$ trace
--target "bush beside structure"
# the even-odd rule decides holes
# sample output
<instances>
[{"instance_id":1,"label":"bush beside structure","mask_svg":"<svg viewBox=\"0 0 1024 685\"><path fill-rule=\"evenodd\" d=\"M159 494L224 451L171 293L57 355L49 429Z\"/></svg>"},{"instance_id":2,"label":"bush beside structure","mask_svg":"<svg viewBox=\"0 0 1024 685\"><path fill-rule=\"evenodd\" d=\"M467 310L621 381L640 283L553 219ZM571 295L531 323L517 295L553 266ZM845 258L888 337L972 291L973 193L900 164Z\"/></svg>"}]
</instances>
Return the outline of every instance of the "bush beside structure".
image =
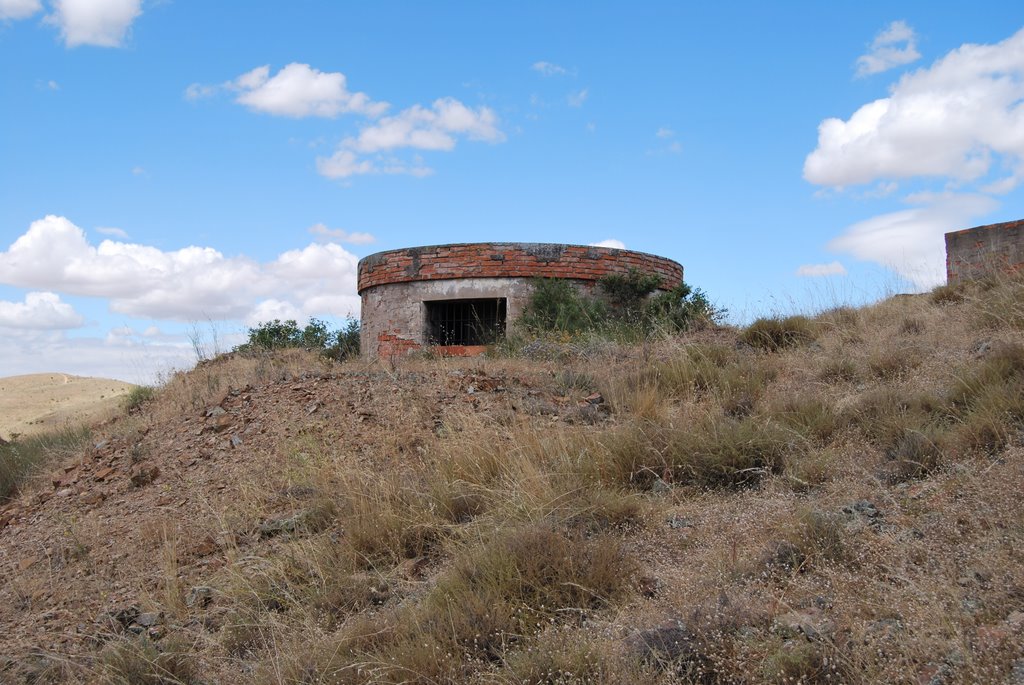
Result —
<instances>
[{"instance_id":1,"label":"bush beside structure","mask_svg":"<svg viewBox=\"0 0 1024 685\"><path fill-rule=\"evenodd\" d=\"M669 259L635 251L576 245L534 243L477 243L416 247L377 253L360 260L358 267L358 288L362 302L361 350L369 358L401 355L432 346L445 354L471 354L504 335L504 331L521 316L533 291L533 278L565 278L581 289L592 290L600 278L637 272L659 277L662 290L670 290L682 284L683 266Z\"/></svg>"}]
</instances>

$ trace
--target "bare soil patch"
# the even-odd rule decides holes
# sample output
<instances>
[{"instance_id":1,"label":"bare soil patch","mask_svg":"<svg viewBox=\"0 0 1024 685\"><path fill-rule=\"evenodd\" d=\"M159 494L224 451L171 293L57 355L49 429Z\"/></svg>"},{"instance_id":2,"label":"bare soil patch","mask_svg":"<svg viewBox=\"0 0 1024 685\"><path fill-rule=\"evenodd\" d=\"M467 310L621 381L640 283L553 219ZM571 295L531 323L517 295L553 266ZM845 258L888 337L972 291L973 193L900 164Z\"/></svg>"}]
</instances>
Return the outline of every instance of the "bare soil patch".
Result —
<instances>
[{"instance_id":1,"label":"bare soil patch","mask_svg":"<svg viewBox=\"0 0 1024 685\"><path fill-rule=\"evenodd\" d=\"M77 376L60 373L41 373L0 378L0 437L8 438L13 434L29 435L71 424L91 423L109 418L116 409L124 396L135 386L125 382L109 379Z\"/></svg>"}]
</instances>

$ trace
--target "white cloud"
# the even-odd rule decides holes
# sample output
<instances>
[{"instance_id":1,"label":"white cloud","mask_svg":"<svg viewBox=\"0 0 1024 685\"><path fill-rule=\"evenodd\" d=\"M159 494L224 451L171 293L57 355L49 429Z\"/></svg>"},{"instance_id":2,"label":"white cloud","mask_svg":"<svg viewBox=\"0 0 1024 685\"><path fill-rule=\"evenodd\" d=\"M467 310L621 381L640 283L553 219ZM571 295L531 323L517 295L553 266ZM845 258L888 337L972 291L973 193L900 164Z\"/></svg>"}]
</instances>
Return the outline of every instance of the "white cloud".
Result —
<instances>
[{"instance_id":1,"label":"white cloud","mask_svg":"<svg viewBox=\"0 0 1024 685\"><path fill-rule=\"evenodd\" d=\"M114 227L97 227L96 231L104 235L109 235L125 239L129 237L127 232L122 229Z\"/></svg>"},{"instance_id":2,"label":"white cloud","mask_svg":"<svg viewBox=\"0 0 1024 685\"><path fill-rule=\"evenodd\" d=\"M925 203L918 207L885 214L851 225L843 233L828 244L829 249L850 254L859 259L874 261L892 269L923 289L943 283L945 278L945 256L944 233L973 225L973 220L994 210L999 204L991 198L975 194L947 194L942 195L920 194L910 197L907 201Z\"/></svg>"},{"instance_id":3,"label":"white cloud","mask_svg":"<svg viewBox=\"0 0 1024 685\"><path fill-rule=\"evenodd\" d=\"M489 107L470 108L454 98L447 97L435 100L430 109L415 105L402 111L397 115L385 118L361 130L357 138L347 140L345 145L361 153L368 153L407 147L426 150L452 150L456 143L455 136L464 136L471 140L491 142L502 142L506 136L497 128L497 116Z\"/></svg>"},{"instance_id":4,"label":"white cloud","mask_svg":"<svg viewBox=\"0 0 1024 685\"><path fill-rule=\"evenodd\" d=\"M4 376L57 371L77 375L113 378L138 383L153 384L169 376L172 370L190 368L196 361L194 351L189 341L180 336L173 340L161 341L121 331L121 335L109 333L103 337L69 337L60 331L21 331L12 329L0 338L0 377Z\"/></svg>"},{"instance_id":5,"label":"white cloud","mask_svg":"<svg viewBox=\"0 0 1024 685\"><path fill-rule=\"evenodd\" d=\"M562 76L567 75L571 72L565 68L556 64L544 61L537 61L530 67L544 76Z\"/></svg>"},{"instance_id":6,"label":"white cloud","mask_svg":"<svg viewBox=\"0 0 1024 685\"><path fill-rule=\"evenodd\" d=\"M342 229L331 229L321 222L309 227L308 232L319 237L340 242L360 245L372 243L376 240L372 234L364 232L349 232Z\"/></svg>"},{"instance_id":7,"label":"white cloud","mask_svg":"<svg viewBox=\"0 0 1024 685\"><path fill-rule=\"evenodd\" d=\"M580 89L582 90L569 93L566 99L569 106L576 107L581 107L588 98L589 93L587 88Z\"/></svg>"},{"instance_id":8,"label":"white cloud","mask_svg":"<svg viewBox=\"0 0 1024 685\"><path fill-rule=\"evenodd\" d=\"M359 310L356 292L356 266L358 258L334 243L312 244L303 249L286 252L270 263L261 263L243 256L227 257L213 248L192 246L169 252L138 244L105 240L96 246L89 243L84 232L64 217L49 216L37 221L4 252L0 252L0 282L15 286L109 299L110 310L134 317L188 321L207 319L245 319L261 301L274 298L289 302L307 316L343 316ZM323 300L324 292L334 295L334 300Z\"/></svg>"},{"instance_id":9,"label":"white cloud","mask_svg":"<svg viewBox=\"0 0 1024 685\"><path fill-rule=\"evenodd\" d=\"M210 97L216 95L220 90L219 86L194 83L188 86L184 93L185 100L194 101Z\"/></svg>"},{"instance_id":10,"label":"white cloud","mask_svg":"<svg viewBox=\"0 0 1024 685\"><path fill-rule=\"evenodd\" d=\"M928 67L903 76L892 88L889 96L864 105L846 121L833 117L820 123L817 148L805 159L804 176L811 183L834 187L863 184L878 180L916 177L949 177L962 184L983 177L989 172L995 157L1003 156L1010 167L1020 170L1024 156L1024 29L996 45L965 44Z\"/></svg>"},{"instance_id":11,"label":"white cloud","mask_svg":"<svg viewBox=\"0 0 1024 685\"><path fill-rule=\"evenodd\" d=\"M117 47L121 45L132 23L142 12L142 0L53 0L53 12L46 17L46 21L59 27L66 46L91 45L105 47Z\"/></svg>"},{"instance_id":12,"label":"white cloud","mask_svg":"<svg viewBox=\"0 0 1024 685\"><path fill-rule=\"evenodd\" d=\"M856 76L861 77L878 73L916 61L921 56L916 47L916 35L913 29L902 20L898 20L893 22L876 36L868 53L858 58Z\"/></svg>"},{"instance_id":13,"label":"white cloud","mask_svg":"<svg viewBox=\"0 0 1024 685\"><path fill-rule=\"evenodd\" d=\"M381 115L388 107L388 103L372 101L365 93L351 92L347 89L346 76L339 72L322 72L302 63L290 63L271 77L269 65L258 67L242 75L230 84L231 88L240 92L236 101L254 110L275 115L300 118L312 116L332 118L348 112L373 117ZM186 98L193 100L207 95L207 87L194 83L186 91Z\"/></svg>"},{"instance_id":14,"label":"white cloud","mask_svg":"<svg viewBox=\"0 0 1024 685\"><path fill-rule=\"evenodd\" d=\"M847 272L844 266L838 261L834 261L826 264L814 264L802 265L796 270L796 275L804 277L822 277L836 275L846 275Z\"/></svg>"},{"instance_id":15,"label":"white cloud","mask_svg":"<svg viewBox=\"0 0 1024 685\"><path fill-rule=\"evenodd\" d=\"M430 108L414 105L393 116L385 117L361 130L358 136L344 139L337 151L330 157L317 159L318 172L329 178L342 178L371 173L427 175L433 172L417 159L410 164L398 160L376 158L372 160L359 156L408 148L432 151L450 151L456 146L459 136L474 141L497 143L505 140L505 135L498 127L498 118L492 109L483 106L474 109L453 98L436 99Z\"/></svg>"},{"instance_id":16,"label":"white cloud","mask_svg":"<svg viewBox=\"0 0 1024 685\"><path fill-rule=\"evenodd\" d=\"M589 244L595 247L599 247L619 249L626 249L625 245L622 241L615 239L610 238L597 242Z\"/></svg>"},{"instance_id":17,"label":"white cloud","mask_svg":"<svg viewBox=\"0 0 1024 685\"><path fill-rule=\"evenodd\" d=\"M24 302L13 302L0 300L0 328L8 328L38 330L53 330L75 328L82 326L85 320L69 304L62 302L57 294L50 292L30 292L26 294Z\"/></svg>"},{"instance_id":18,"label":"white cloud","mask_svg":"<svg viewBox=\"0 0 1024 685\"><path fill-rule=\"evenodd\" d=\"M0 20L19 20L27 18L42 10L42 5L41 0L0 0Z\"/></svg>"},{"instance_id":19,"label":"white cloud","mask_svg":"<svg viewBox=\"0 0 1024 685\"><path fill-rule=\"evenodd\" d=\"M676 134L674 130L668 127L661 127L656 130L655 136L663 139L674 138Z\"/></svg>"}]
</instances>

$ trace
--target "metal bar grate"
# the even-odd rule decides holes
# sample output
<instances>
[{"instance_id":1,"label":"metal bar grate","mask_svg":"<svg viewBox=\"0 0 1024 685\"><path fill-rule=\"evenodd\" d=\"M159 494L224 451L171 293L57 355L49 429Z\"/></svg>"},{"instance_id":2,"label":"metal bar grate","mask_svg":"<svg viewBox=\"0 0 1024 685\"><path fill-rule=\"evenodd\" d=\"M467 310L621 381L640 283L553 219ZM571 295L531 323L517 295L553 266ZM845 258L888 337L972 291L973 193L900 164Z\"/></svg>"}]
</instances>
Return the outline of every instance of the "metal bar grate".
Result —
<instances>
[{"instance_id":1,"label":"metal bar grate","mask_svg":"<svg viewBox=\"0 0 1024 685\"><path fill-rule=\"evenodd\" d=\"M506 298L493 298L492 299L452 300L426 302L430 345L484 345L493 343L504 335L506 315Z\"/></svg>"}]
</instances>

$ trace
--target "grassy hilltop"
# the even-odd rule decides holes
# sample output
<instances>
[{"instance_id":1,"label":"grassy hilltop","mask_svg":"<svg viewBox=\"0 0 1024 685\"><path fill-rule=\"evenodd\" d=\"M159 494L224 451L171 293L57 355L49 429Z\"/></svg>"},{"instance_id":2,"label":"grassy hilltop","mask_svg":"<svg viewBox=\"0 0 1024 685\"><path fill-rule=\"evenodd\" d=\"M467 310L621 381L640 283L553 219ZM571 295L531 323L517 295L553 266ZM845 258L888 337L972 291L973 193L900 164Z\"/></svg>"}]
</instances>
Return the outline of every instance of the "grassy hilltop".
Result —
<instances>
[{"instance_id":1,"label":"grassy hilltop","mask_svg":"<svg viewBox=\"0 0 1024 685\"><path fill-rule=\"evenodd\" d=\"M746 329L713 327L626 344L591 334L509 344L503 355L467 360L335 361L296 348L228 354L176 376L150 396L135 392L130 409L83 440L61 442L0 507L0 682L213 683L1024 683L1024 282L1002 281L896 297L863 309L839 308L813 316L760 320Z\"/></svg>"}]
</instances>

